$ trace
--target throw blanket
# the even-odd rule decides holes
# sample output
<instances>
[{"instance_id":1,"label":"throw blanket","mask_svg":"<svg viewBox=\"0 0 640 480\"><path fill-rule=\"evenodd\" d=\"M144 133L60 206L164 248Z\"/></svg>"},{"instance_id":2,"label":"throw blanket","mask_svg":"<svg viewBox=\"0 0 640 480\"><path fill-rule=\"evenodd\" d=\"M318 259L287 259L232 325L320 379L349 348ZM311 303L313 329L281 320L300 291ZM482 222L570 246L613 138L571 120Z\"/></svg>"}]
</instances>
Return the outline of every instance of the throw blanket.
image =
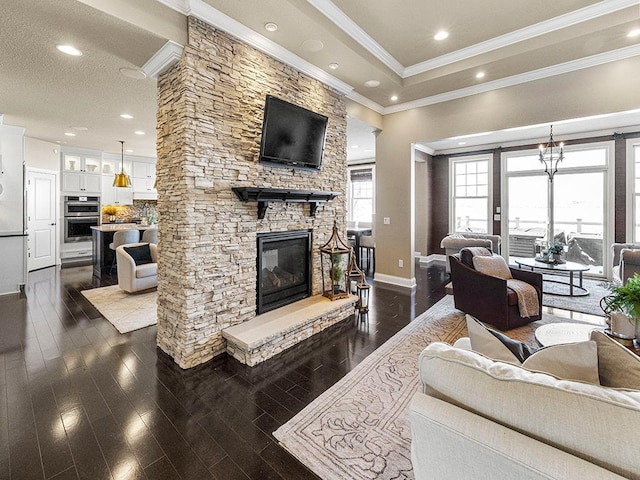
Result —
<instances>
[{"instance_id":1,"label":"throw blanket","mask_svg":"<svg viewBox=\"0 0 640 480\"><path fill-rule=\"evenodd\" d=\"M525 318L535 316L539 314L539 307L537 291L532 285L517 279L507 279L507 287L514 291L518 298L518 303L520 314L520 316Z\"/></svg>"}]
</instances>

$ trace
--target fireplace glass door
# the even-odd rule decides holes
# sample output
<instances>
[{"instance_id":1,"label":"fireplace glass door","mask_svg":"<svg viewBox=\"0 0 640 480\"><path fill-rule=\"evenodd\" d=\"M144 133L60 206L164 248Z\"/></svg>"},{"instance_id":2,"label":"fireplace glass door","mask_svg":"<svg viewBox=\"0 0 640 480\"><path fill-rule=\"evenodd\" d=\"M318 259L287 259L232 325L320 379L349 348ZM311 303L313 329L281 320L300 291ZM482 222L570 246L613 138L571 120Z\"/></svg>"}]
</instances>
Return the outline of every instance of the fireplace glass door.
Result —
<instances>
[{"instance_id":1,"label":"fireplace glass door","mask_svg":"<svg viewBox=\"0 0 640 480\"><path fill-rule=\"evenodd\" d=\"M311 295L311 232L306 230L262 234L258 234L258 252L257 313L260 314L302 299Z\"/></svg>"}]
</instances>

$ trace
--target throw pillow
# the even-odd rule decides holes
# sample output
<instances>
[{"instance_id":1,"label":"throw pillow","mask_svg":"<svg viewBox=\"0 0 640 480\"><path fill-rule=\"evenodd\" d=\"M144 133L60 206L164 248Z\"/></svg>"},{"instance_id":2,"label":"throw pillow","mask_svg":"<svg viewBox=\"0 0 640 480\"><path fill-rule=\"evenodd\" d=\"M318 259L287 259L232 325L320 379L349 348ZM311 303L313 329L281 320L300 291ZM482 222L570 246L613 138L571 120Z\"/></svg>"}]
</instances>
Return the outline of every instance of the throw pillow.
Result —
<instances>
[{"instance_id":1,"label":"throw pillow","mask_svg":"<svg viewBox=\"0 0 640 480\"><path fill-rule=\"evenodd\" d=\"M465 247L460 250L459 254L461 262L471 268L474 268L473 262L473 258L478 255L483 256L492 256L492 251L487 247Z\"/></svg>"},{"instance_id":2,"label":"throw pillow","mask_svg":"<svg viewBox=\"0 0 640 480\"><path fill-rule=\"evenodd\" d=\"M500 255L486 256L479 256L477 255L473 257L473 263L475 270L488 275L504 279L511 279L513 278L510 270L504 258Z\"/></svg>"},{"instance_id":3,"label":"throw pillow","mask_svg":"<svg viewBox=\"0 0 640 480\"><path fill-rule=\"evenodd\" d=\"M601 385L614 388L624 388L640 390L640 358L600 330L593 330L590 335L590 339L597 343L598 360L600 381Z\"/></svg>"},{"instance_id":4,"label":"throw pillow","mask_svg":"<svg viewBox=\"0 0 640 480\"><path fill-rule=\"evenodd\" d=\"M519 365L527 358L537 351L536 349L516 340L514 340L499 332L487 328L480 322L471 315L466 315L468 331L471 349L488 357L494 360L507 362L512 364Z\"/></svg>"},{"instance_id":5,"label":"throw pillow","mask_svg":"<svg viewBox=\"0 0 640 480\"><path fill-rule=\"evenodd\" d=\"M550 374L561 379L581 381L596 385L600 384L598 368L598 352L596 341L581 342L555 345L539 349L535 354L528 358L523 362L522 367L531 370Z\"/></svg>"},{"instance_id":6,"label":"throw pillow","mask_svg":"<svg viewBox=\"0 0 640 480\"><path fill-rule=\"evenodd\" d=\"M514 364L530 370L550 374L560 379L575 380L596 384L600 384L598 372L598 353L596 343L591 341L558 345L537 349L526 344L512 339L501 333L487 328L474 317L467 315L467 326L471 348L474 351L494 360Z\"/></svg>"},{"instance_id":7,"label":"throw pillow","mask_svg":"<svg viewBox=\"0 0 640 480\"><path fill-rule=\"evenodd\" d=\"M123 247L127 254L129 254L133 259L136 265L140 265L144 264L153 263L153 258L152 260L149 244L144 244L144 245L129 247Z\"/></svg>"}]
</instances>

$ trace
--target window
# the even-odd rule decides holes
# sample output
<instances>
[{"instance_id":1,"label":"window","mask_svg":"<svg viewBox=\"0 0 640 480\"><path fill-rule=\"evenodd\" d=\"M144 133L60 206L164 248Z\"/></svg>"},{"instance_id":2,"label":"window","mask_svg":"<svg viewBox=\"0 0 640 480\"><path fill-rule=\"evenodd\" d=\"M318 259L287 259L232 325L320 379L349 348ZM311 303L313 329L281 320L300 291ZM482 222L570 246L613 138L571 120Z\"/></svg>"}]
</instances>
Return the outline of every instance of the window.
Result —
<instances>
[{"instance_id":1,"label":"window","mask_svg":"<svg viewBox=\"0 0 640 480\"><path fill-rule=\"evenodd\" d=\"M489 194L490 190L490 156L481 156L452 158L450 162L450 168L452 183L451 189L452 193L450 209L451 214L450 223L450 232L476 232L485 233L489 232L490 204Z\"/></svg>"},{"instance_id":2,"label":"window","mask_svg":"<svg viewBox=\"0 0 640 480\"><path fill-rule=\"evenodd\" d=\"M614 146L610 143L587 143L564 147L564 159L559 165L551 183L539 160L538 151L516 151L503 154L504 173L503 190L503 249L508 248L508 254L513 257L533 257L542 242L554 241L566 244L564 260L582 264L589 267L588 273L599 276L604 275L610 237L612 210L611 210L609 165ZM549 204L552 200L554 222L552 239L548 239Z\"/></svg>"},{"instance_id":3,"label":"window","mask_svg":"<svg viewBox=\"0 0 640 480\"><path fill-rule=\"evenodd\" d=\"M632 242L640 242L640 139L635 138L627 141L627 157L628 161L627 166L627 177L628 181L627 190L629 193L627 207L627 238L630 238Z\"/></svg>"},{"instance_id":4,"label":"window","mask_svg":"<svg viewBox=\"0 0 640 480\"><path fill-rule=\"evenodd\" d=\"M368 167L353 167L348 169L348 220L356 222L373 222L374 194L374 168L370 166Z\"/></svg>"}]
</instances>

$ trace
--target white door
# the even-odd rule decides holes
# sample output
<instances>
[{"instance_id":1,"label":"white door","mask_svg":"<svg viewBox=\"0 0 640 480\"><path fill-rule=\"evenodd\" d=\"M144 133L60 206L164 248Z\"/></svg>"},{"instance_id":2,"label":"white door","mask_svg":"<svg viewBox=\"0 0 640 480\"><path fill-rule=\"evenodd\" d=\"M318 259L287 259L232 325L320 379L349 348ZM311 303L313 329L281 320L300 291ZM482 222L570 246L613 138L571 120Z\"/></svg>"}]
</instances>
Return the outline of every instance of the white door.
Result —
<instances>
[{"instance_id":1,"label":"white door","mask_svg":"<svg viewBox=\"0 0 640 480\"><path fill-rule=\"evenodd\" d=\"M28 270L31 271L55 265L56 261L57 228L56 209L56 177L55 173L50 173L28 170L27 175L28 179L27 190L27 219L28 241Z\"/></svg>"}]
</instances>

